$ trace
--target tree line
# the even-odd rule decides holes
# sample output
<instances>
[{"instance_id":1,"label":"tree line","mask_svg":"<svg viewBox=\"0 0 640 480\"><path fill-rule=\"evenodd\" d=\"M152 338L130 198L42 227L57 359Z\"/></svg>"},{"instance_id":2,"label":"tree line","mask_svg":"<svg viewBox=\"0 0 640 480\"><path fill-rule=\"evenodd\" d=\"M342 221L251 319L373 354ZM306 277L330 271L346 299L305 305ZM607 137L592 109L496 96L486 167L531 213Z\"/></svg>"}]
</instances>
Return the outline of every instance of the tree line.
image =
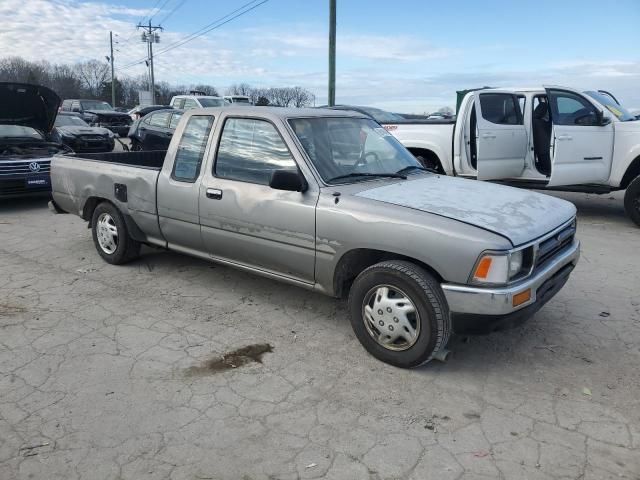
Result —
<instances>
[{"instance_id":1,"label":"tree line","mask_svg":"<svg viewBox=\"0 0 640 480\"><path fill-rule=\"evenodd\" d=\"M110 64L96 60L83 61L72 64L57 64L46 61L30 61L17 56L0 59L0 81L38 84L51 88L62 98L80 98L97 99L111 102L111 85ZM290 107L301 107L313 105L315 98L311 92L301 87L284 87L256 88L244 83L231 85L224 93L228 95L247 95L254 104ZM146 75L132 76L115 76L116 107L133 107L139 103L139 91L148 91L148 79ZM206 84L172 84L162 81L155 81L156 103L166 105L174 95L185 94L191 91L196 91L219 97L220 93L216 87Z\"/></svg>"}]
</instances>

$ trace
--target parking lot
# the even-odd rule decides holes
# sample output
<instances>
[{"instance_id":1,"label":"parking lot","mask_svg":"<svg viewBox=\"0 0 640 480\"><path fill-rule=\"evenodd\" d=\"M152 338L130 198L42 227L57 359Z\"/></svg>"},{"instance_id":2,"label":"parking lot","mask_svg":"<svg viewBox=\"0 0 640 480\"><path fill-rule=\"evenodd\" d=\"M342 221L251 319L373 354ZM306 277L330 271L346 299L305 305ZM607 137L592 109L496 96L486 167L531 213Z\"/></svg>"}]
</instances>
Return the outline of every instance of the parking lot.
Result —
<instances>
[{"instance_id":1,"label":"parking lot","mask_svg":"<svg viewBox=\"0 0 640 480\"><path fill-rule=\"evenodd\" d=\"M450 344L453 354L447 363L432 363L411 371L394 368L370 357L354 337L346 315L345 302L177 254L147 249L139 260L125 266L107 265L96 253L88 228L77 216L50 214L43 199L2 202L0 215L0 479L204 479L385 478L442 479L640 478L640 257L637 250L640 231L624 214L620 195L557 194L578 205L582 259L566 287L527 324L517 329L482 337L454 338ZM220 357L243 347L242 356Z\"/></svg>"}]
</instances>

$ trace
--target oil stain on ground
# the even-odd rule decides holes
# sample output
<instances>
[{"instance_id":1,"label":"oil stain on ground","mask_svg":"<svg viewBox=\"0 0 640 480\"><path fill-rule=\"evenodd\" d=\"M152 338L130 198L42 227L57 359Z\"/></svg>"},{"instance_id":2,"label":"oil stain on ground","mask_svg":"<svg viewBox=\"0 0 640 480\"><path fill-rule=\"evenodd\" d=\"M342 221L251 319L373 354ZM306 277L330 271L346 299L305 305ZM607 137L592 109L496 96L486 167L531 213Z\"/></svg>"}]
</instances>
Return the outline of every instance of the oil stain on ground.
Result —
<instances>
[{"instance_id":1,"label":"oil stain on ground","mask_svg":"<svg viewBox=\"0 0 640 480\"><path fill-rule=\"evenodd\" d=\"M0 303L0 316L4 316L15 315L17 314L26 312L26 308L18 305L14 305L10 304Z\"/></svg>"},{"instance_id":2,"label":"oil stain on ground","mask_svg":"<svg viewBox=\"0 0 640 480\"><path fill-rule=\"evenodd\" d=\"M262 356L266 353L272 353L273 347L269 344L254 344L246 346L225 354L221 357L217 357L209 360L199 366L190 367L186 371L186 376L199 376L218 373L237 368L250 363L262 363Z\"/></svg>"}]
</instances>

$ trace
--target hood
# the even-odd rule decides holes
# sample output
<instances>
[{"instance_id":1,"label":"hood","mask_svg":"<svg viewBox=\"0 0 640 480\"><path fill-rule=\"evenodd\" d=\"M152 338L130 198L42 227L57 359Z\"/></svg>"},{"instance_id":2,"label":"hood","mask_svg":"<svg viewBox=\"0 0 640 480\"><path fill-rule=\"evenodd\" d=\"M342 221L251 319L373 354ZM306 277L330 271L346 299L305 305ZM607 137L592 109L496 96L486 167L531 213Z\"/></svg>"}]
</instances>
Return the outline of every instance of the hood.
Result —
<instances>
[{"instance_id":1,"label":"hood","mask_svg":"<svg viewBox=\"0 0 640 480\"><path fill-rule=\"evenodd\" d=\"M58 126L54 128L62 134L72 136L76 136L86 134L101 135L105 135L109 136L111 132L106 128L86 126Z\"/></svg>"},{"instance_id":2,"label":"hood","mask_svg":"<svg viewBox=\"0 0 640 480\"><path fill-rule=\"evenodd\" d=\"M46 87L37 85L8 82L0 82L0 123L5 124L27 126L49 134L53 126L61 101L60 97L52 90Z\"/></svg>"},{"instance_id":3,"label":"hood","mask_svg":"<svg viewBox=\"0 0 640 480\"><path fill-rule=\"evenodd\" d=\"M414 209L453 219L488 230L507 238L516 246L532 241L568 221L576 215L576 208L572 203L554 197L525 190L486 182L434 175L428 175L412 180L404 181L373 188L359 192L356 196Z\"/></svg>"},{"instance_id":4,"label":"hood","mask_svg":"<svg viewBox=\"0 0 640 480\"><path fill-rule=\"evenodd\" d=\"M85 113L89 113L102 117L109 117L113 118L118 117L125 117L130 118L128 114L127 113L119 112L111 110L85 110Z\"/></svg>"}]
</instances>

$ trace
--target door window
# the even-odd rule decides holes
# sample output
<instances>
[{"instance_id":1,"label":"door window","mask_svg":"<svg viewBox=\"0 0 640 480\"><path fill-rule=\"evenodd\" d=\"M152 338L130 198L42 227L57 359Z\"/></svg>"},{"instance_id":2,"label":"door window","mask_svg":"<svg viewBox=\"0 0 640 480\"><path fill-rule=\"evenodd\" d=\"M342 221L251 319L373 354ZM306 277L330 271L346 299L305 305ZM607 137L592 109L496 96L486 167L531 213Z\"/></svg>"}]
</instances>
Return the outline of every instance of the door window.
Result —
<instances>
[{"instance_id":1,"label":"door window","mask_svg":"<svg viewBox=\"0 0 640 480\"><path fill-rule=\"evenodd\" d=\"M182 109L184 105L185 99L183 98L177 98L172 102L171 106L178 109Z\"/></svg>"},{"instance_id":2,"label":"door window","mask_svg":"<svg viewBox=\"0 0 640 480\"><path fill-rule=\"evenodd\" d=\"M511 125L519 125L523 124L522 116L517 98L513 95L506 93L484 93L479 95L482 114L482 118L494 124Z\"/></svg>"},{"instance_id":3,"label":"door window","mask_svg":"<svg viewBox=\"0 0 640 480\"><path fill-rule=\"evenodd\" d=\"M172 112L161 112L152 114L150 119L148 123L152 126L161 127L166 127L168 122L169 117Z\"/></svg>"},{"instance_id":4,"label":"door window","mask_svg":"<svg viewBox=\"0 0 640 480\"><path fill-rule=\"evenodd\" d=\"M550 105L553 122L558 125L581 125L585 126L592 125L597 125L598 117L596 108L588 101L579 95L570 92L558 91L550 91Z\"/></svg>"},{"instance_id":5,"label":"door window","mask_svg":"<svg viewBox=\"0 0 640 480\"><path fill-rule=\"evenodd\" d=\"M172 172L172 178L179 181L192 182L198 177L206 146L213 122L213 116L208 116L200 115L198 116L193 116L189 119L179 143Z\"/></svg>"},{"instance_id":6,"label":"door window","mask_svg":"<svg viewBox=\"0 0 640 480\"><path fill-rule=\"evenodd\" d=\"M273 171L278 170L288 170L297 171L297 166L284 142L273 125L267 121L251 119L231 118L225 122L218 149L215 167L215 176L252 183L268 185Z\"/></svg>"}]
</instances>

